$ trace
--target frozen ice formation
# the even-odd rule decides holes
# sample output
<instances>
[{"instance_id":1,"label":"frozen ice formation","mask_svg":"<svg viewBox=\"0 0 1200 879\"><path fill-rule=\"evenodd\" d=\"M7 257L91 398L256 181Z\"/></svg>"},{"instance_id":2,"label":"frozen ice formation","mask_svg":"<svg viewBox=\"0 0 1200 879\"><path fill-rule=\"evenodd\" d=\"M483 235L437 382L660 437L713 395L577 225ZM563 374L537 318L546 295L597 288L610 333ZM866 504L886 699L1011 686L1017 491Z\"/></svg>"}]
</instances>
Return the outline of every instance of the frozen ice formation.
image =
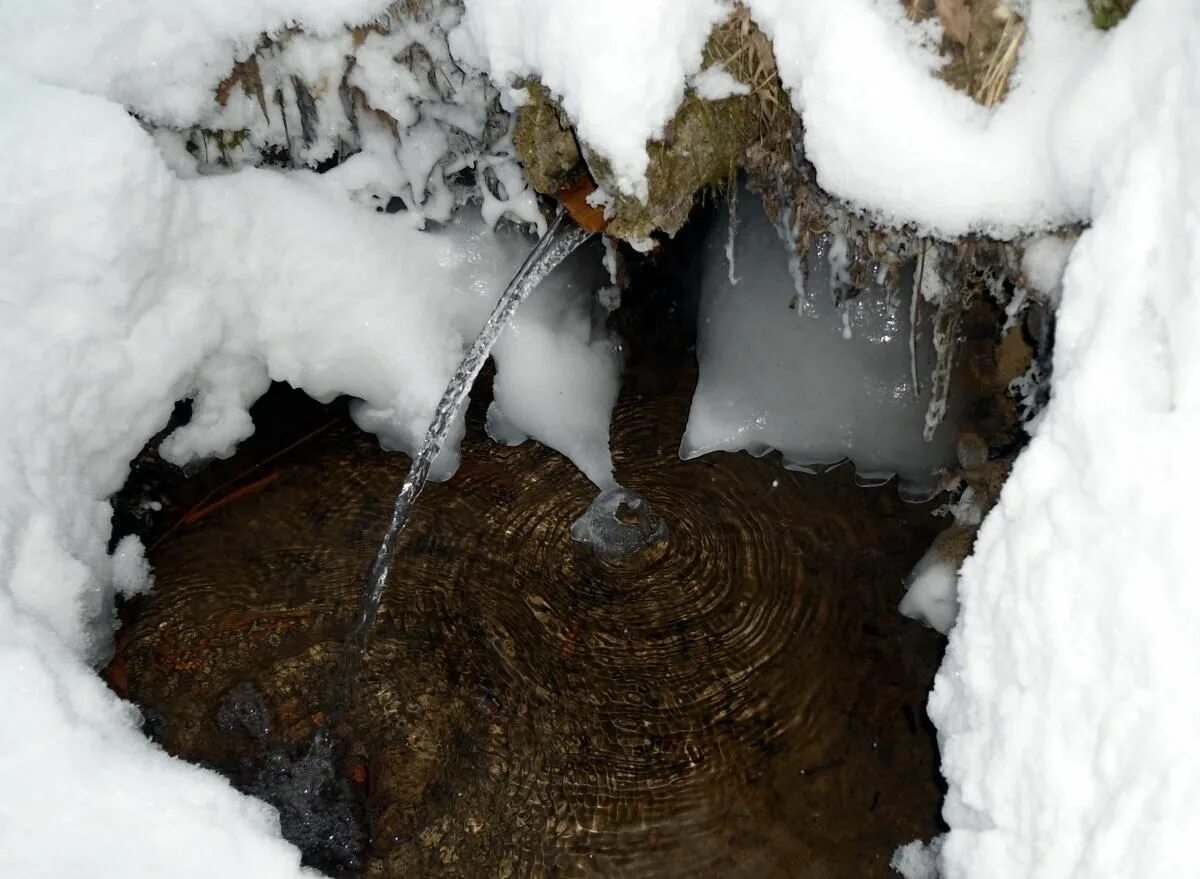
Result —
<instances>
[{"instance_id":1,"label":"frozen ice formation","mask_svg":"<svg viewBox=\"0 0 1200 879\"><path fill-rule=\"evenodd\" d=\"M898 473L902 491L913 497L926 497L937 491L939 468L954 463L952 424L941 424L930 443L922 438L933 358L929 327L918 320L915 354L910 356L909 292L889 291L873 285L838 305L831 286L840 283L837 246L813 248L803 302L798 297L787 253L756 195L743 191L732 252L739 277L734 286L727 266L728 210L706 244L699 316L700 375L680 453L686 459L717 450L744 450L757 455L779 449L788 468L815 471L850 458L860 483L879 483ZM917 375L925 377L916 391L913 386L914 356Z\"/></svg>"},{"instance_id":2,"label":"frozen ice formation","mask_svg":"<svg viewBox=\"0 0 1200 879\"><path fill-rule=\"evenodd\" d=\"M532 438L568 456L601 489L613 485L608 440L609 419L617 394L620 363L616 344L605 328L605 315L594 299L606 279L597 244L574 255L543 280L522 305L496 344L493 354L497 368L493 403L488 415L488 430L493 439L513 445ZM456 288L447 306L458 311L455 363L478 332L507 281L528 253L533 240L509 225L491 230L475 208L462 208L444 228L428 234L450 245ZM414 452L423 437L433 410L409 417L379 396L352 405L352 415L359 426L378 435L385 448ZM458 444L464 432L462 411L454 422L446 444L431 470L431 479L447 479L458 467Z\"/></svg>"},{"instance_id":3,"label":"frozen ice formation","mask_svg":"<svg viewBox=\"0 0 1200 879\"><path fill-rule=\"evenodd\" d=\"M668 537L667 525L655 514L646 500L635 492L616 486L597 495L586 511L571 526L571 536L573 540L590 548L599 555L615 558L625 557L641 551L651 545ZM636 518L636 523L623 521L621 517L622 512L629 518Z\"/></svg>"},{"instance_id":4,"label":"frozen ice formation","mask_svg":"<svg viewBox=\"0 0 1200 879\"><path fill-rule=\"evenodd\" d=\"M609 446L609 422L619 389L620 348L604 326L607 313L597 301L596 292L603 287L608 278L599 256L600 246L593 241L542 281L518 310L493 349L497 367L493 401L488 411L487 429L492 438L513 446L531 437L564 454L601 489L614 487Z\"/></svg>"}]
</instances>

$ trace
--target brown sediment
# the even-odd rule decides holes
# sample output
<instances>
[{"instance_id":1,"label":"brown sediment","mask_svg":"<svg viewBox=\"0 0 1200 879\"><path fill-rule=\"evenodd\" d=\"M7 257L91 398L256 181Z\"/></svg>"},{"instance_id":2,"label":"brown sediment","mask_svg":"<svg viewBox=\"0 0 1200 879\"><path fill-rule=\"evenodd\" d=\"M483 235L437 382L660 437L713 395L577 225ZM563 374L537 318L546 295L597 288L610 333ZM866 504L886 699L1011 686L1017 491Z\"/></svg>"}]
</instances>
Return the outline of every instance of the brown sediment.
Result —
<instances>
[{"instance_id":1,"label":"brown sediment","mask_svg":"<svg viewBox=\"0 0 1200 879\"><path fill-rule=\"evenodd\" d=\"M345 750L344 776L363 795L371 832L367 875L854 876L883 877L895 846L939 830L935 745L925 727L923 705L941 650L941 639L895 613L902 579L941 526L928 509L901 504L893 489L859 490L847 467L816 478L787 473L774 460L722 453L683 463L675 453L692 387L686 374L669 393L620 405L613 423L614 460L621 482L645 496L670 526L670 540L638 556L606 562L571 544L568 527L595 491L563 458L532 443L509 449L486 440L475 417L455 479L429 488L404 538L357 693L344 717L322 716L340 643L360 597L364 577L407 465L343 422L273 464L277 477L170 534L154 552L157 589L128 631L123 653L130 694L155 717L159 737L171 753L231 769L262 758L266 748L300 751L325 722ZM214 721L229 690L249 682L261 695L273 722L267 742L230 732Z\"/></svg>"}]
</instances>

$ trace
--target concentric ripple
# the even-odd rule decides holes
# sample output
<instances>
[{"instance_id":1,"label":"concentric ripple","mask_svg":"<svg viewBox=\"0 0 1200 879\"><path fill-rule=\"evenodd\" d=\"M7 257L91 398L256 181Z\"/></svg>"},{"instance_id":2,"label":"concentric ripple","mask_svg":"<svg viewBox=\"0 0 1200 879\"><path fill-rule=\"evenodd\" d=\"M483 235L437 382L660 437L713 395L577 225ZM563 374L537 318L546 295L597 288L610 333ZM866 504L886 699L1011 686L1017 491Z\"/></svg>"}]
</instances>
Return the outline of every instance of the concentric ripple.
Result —
<instances>
[{"instance_id":1,"label":"concentric ripple","mask_svg":"<svg viewBox=\"0 0 1200 879\"><path fill-rule=\"evenodd\" d=\"M357 693L334 729L348 776L358 781L371 825L367 873L382 876L884 876L894 846L935 832L938 801L932 743L918 723L939 650L938 640L895 616L901 578L937 531L927 512L898 504L894 490L857 490L849 473L800 478L767 459L721 454L685 463L674 454L689 398L684 392L619 408L612 437L618 479L648 501L668 536L627 557L599 555L570 539L570 525L593 500L593 489L565 460L533 444L508 449L469 433L461 471L449 484L430 487L406 532ZM236 771L262 760L268 745L214 720L229 691L252 683L270 712L270 747L299 751L322 723L337 645L348 624L404 465L349 429L332 431L284 465L278 479L165 542L157 554L157 591L129 636L130 693L148 709L167 748Z\"/></svg>"}]
</instances>

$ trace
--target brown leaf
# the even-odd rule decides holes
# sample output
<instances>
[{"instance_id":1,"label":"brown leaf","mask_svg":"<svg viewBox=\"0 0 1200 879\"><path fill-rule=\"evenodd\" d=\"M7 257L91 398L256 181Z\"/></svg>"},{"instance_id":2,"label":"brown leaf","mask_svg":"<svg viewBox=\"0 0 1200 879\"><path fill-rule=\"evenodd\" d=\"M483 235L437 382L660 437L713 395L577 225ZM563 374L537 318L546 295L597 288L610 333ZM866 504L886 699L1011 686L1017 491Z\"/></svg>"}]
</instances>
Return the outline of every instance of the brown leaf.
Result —
<instances>
[{"instance_id":1,"label":"brown leaf","mask_svg":"<svg viewBox=\"0 0 1200 879\"><path fill-rule=\"evenodd\" d=\"M938 16L943 26L944 31L949 38L965 47L969 38L971 27L971 15L967 0L936 0L936 8Z\"/></svg>"}]
</instances>

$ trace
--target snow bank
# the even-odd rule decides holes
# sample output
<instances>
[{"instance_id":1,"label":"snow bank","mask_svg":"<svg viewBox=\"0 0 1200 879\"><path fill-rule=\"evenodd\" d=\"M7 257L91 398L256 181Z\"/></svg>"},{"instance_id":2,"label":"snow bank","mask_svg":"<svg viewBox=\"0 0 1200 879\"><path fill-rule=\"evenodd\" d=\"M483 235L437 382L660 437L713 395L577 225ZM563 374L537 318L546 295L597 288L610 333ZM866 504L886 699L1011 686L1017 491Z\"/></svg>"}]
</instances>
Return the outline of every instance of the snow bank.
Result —
<instances>
[{"instance_id":1,"label":"snow bank","mask_svg":"<svg viewBox=\"0 0 1200 879\"><path fill-rule=\"evenodd\" d=\"M1058 317L1053 398L962 571L959 618L929 706L940 731L944 773L951 784L944 815L952 828L941 853L946 877L1170 877L1196 874L1196 831L1200 826L1200 755L1195 746L1200 717L1195 678L1200 670L1200 596L1195 575L1193 508L1200 484L1191 460L1200 437L1200 91L1200 8L1195 3L1144 0L1104 44L1105 67L1091 74L1116 100L1092 107L1100 128L1132 83L1143 97L1118 139L1101 151L1089 211L1094 219L1069 256Z\"/></svg>"},{"instance_id":2,"label":"snow bank","mask_svg":"<svg viewBox=\"0 0 1200 879\"><path fill-rule=\"evenodd\" d=\"M750 0L754 17L773 41L782 79L805 122L805 148L824 189L898 223L909 222L950 237L976 229L1004 237L1030 227L1063 223L1086 217L1096 164L1130 112L1139 83L1114 76L1110 65L1102 84L1083 75L1105 65L1106 40L1091 26L1085 4L1071 0L1039 0L1028 9L1028 33L1007 99L993 110L985 109L931 75L939 63L926 29L906 21L901 4L859 0ZM1158 66L1162 59L1153 58L1144 67Z\"/></svg>"},{"instance_id":3,"label":"snow bank","mask_svg":"<svg viewBox=\"0 0 1200 879\"><path fill-rule=\"evenodd\" d=\"M295 24L314 34L343 34L347 23L367 23L385 11L390 0L206 0L202 2L161 2L157 0L110 0L101 4L85 0L46 0L32 4L21 0L0 1L0 57L7 68L24 72L41 81L107 97L165 125L183 129L210 119L218 109L213 97L217 86L230 72L233 61L249 57L262 33L276 34Z\"/></svg>"},{"instance_id":4,"label":"snow bank","mask_svg":"<svg viewBox=\"0 0 1200 879\"><path fill-rule=\"evenodd\" d=\"M0 460L0 687L0 778L6 793L0 808L0 871L5 875L107 875L93 860L101 835L114 825L147 835L110 864L114 875L292 875L297 855L272 836L274 817L215 778L158 754L137 732L136 712L119 702L85 665L108 649L113 582L130 592L146 586L140 548L124 540L113 560L104 554L112 514L106 498L121 486L133 454L166 422L175 399L195 395L194 418L162 444L163 454L176 461L229 452L254 429L246 409L273 379L287 381L322 400L345 392L361 399L359 416L399 449L418 445L442 388L530 243L514 231L494 235L476 213L464 212L442 233L419 233L408 216L371 213L351 203L337 179L251 170L183 181L168 171L151 138L116 104L0 72L0 102L6 109L0 144L7 161L0 170L0 423L6 425ZM521 332L554 338L533 352L512 344L496 353L508 416L523 433L569 448L598 481L611 481L606 428L617 382L612 345L592 320L592 292L604 275L596 254L593 273L553 275L521 318ZM553 374L557 393L591 388L571 410L550 421L542 411L550 403L507 376L528 374L530 357ZM455 450L438 462L443 476L455 465ZM63 826L71 828L72 846L60 846Z\"/></svg>"},{"instance_id":5,"label":"snow bank","mask_svg":"<svg viewBox=\"0 0 1200 879\"><path fill-rule=\"evenodd\" d=\"M961 573L959 616L930 706L941 733L950 832L941 847L908 851L914 867L936 856L946 877L1188 876L1200 817L1196 632L1200 627L1188 511L1200 487L1191 462L1200 434L1200 145L1200 12L1193 0L1145 0L1109 35L1092 32L1076 0L1037 0L1009 99L985 111L934 79L929 37L883 0L750 0L754 18L774 40L782 76L805 123L805 149L826 189L884 217L950 235L976 229L1006 235L1073 219L1093 222L1070 253L1061 286L1054 398ZM106 557L111 494L140 444L164 423L174 398L196 391L198 421L167 447L178 458L229 448L250 429L244 408L271 377L288 379L319 395L353 391L400 445L408 443L513 255L502 242L477 241L469 224L418 240L409 220L356 211L343 196L381 174L372 149L332 178L252 172L180 183L146 136L115 104L3 74L0 185L0 626L0 872L4 875L298 875L296 854L275 837L273 816L211 775L162 756L136 732L136 719L85 666L102 649L112 580L131 590L143 587L136 546ZM705 35L727 8L716 0L627 0L609 5L473 0L455 42L500 80L538 73L632 193L644 188L645 140L660 131L699 65ZM215 2L0 0L0 63L39 80L107 97L180 127L202 120L232 57L246 57L258 35L300 18L314 32L378 14L383 4L366 0ZM596 407L610 398L609 355L585 313L547 310L537 351L564 347L587 374ZM547 431L502 398L496 421L514 433ZM138 835L114 855L113 827ZM403 96L370 76L380 101ZM514 393L528 381L527 366L511 373Z\"/></svg>"},{"instance_id":6,"label":"snow bank","mask_svg":"<svg viewBox=\"0 0 1200 879\"><path fill-rule=\"evenodd\" d=\"M156 291L157 262L177 190L146 136L116 105L0 75L0 103L6 108L0 143L7 160L0 168L0 361L0 421L5 427L0 453L0 721L0 873L7 876L231 875L242 871L270 877L299 876L298 855L275 835L275 816L213 775L170 759L141 737L135 710L115 697L85 663L104 648L88 624L107 621L108 581L115 572L104 553L111 511L104 498L121 484L129 459L148 435L163 424L174 396L187 386L184 358L199 359L203 338L191 339L187 325L210 326L199 290L180 285L170 301ZM78 130L88 130L90 150L76 149ZM113 831L136 837L118 845Z\"/></svg>"},{"instance_id":7,"label":"snow bank","mask_svg":"<svg viewBox=\"0 0 1200 879\"><path fill-rule=\"evenodd\" d=\"M1091 25L1086 5L1078 0L1039 0L1027 9L1028 32L1006 101L990 110L932 76L941 62L929 26L908 23L901 3L888 0L747 0L754 19L772 40L781 77L805 123L804 147L824 189L895 224L909 223L948 237L977 230L1002 237L1088 218L1094 178L1107 151L1120 139L1142 96L1163 71L1168 60L1153 52L1131 69L1111 54L1109 40ZM455 45L500 83L536 74L560 100L583 140L610 162L622 191L645 196L646 141L659 136L683 95L688 77L698 73L705 36L730 8L716 0L634 0L599 5L507 0L472 0Z\"/></svg>"}]
</instances>

